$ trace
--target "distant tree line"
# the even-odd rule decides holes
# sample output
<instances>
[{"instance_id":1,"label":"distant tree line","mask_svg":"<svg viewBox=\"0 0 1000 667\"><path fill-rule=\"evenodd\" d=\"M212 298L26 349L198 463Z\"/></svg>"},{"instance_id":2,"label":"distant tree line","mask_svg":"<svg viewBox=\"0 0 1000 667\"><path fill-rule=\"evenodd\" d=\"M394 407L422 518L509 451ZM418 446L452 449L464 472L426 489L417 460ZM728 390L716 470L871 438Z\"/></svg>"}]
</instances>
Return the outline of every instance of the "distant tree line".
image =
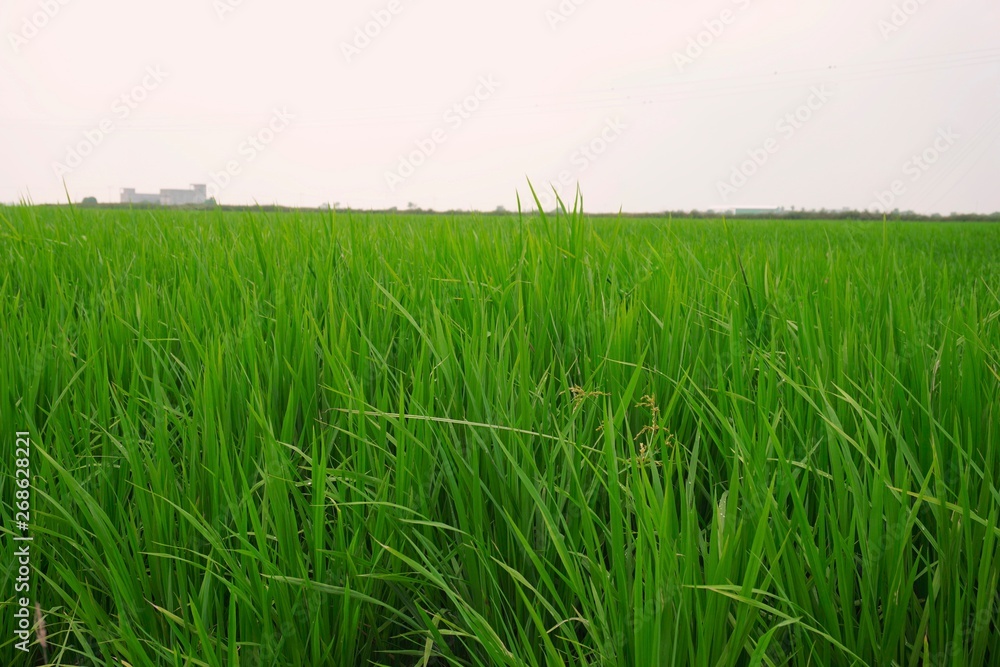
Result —
<instances>
[{"instance_id":1,"label":"distant tree line","mask_svg":"<svg viewBox=\"0 0 1000 667\"><path fill-rule=\"evenodd\" d=\"M858 220L879 221L884 219L906 221L1000 222L1000 212L984 214L968 213L934 214L922 214L911 211L833 210L784 209L777 211L733 214L710 210L672 210L650 213L621 213L622 218L646 219L670 217L692 219L719 219L723 217L743 219L838 220ZM154 203L99 203L95 197L86 197L81 202L81 206L105 209L154 209L167 208L179 210L201 210L289 212L353 213L399 214L399 209L395 207L387 209L362 209L342 208L339 202L332 205L326 203L316 207L291 207L276 205L218 205L213 198L202 204L191 204L167 207ZM516 211L509 211L502 205L491 211L482 211L455 209L440 211L420 208L412 202L407 205L406 214L508 216L517 215ZM587 213L589 217L619 217L617 213ZM546 215L557 215L557 211L551 210ZM530 214L533 210L524 212Z\"/></svg>"}]
</instances>

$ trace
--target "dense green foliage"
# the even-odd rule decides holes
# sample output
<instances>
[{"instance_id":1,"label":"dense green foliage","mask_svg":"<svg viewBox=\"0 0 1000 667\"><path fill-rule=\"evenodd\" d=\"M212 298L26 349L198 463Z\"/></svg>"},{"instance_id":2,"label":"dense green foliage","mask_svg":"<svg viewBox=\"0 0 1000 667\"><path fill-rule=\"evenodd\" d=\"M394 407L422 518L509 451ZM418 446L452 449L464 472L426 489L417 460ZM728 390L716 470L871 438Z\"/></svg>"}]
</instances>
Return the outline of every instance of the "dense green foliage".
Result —
<instances>
[{"instance_id":1,"label":"dense green foliage","mask_svg":"<svg viewBox=\"0 0 1000 667\"><path fill-rule=\"evenodd\" d=\"M579 215L525 218L0 207L0 399L2 531L0 657L14 665L35 664L13 650L13 433L33 433L35 585L47 622L51 662L70 665L902 665L1000 665L1000 225L592 219Z\"/></svg>"}]
</instances>

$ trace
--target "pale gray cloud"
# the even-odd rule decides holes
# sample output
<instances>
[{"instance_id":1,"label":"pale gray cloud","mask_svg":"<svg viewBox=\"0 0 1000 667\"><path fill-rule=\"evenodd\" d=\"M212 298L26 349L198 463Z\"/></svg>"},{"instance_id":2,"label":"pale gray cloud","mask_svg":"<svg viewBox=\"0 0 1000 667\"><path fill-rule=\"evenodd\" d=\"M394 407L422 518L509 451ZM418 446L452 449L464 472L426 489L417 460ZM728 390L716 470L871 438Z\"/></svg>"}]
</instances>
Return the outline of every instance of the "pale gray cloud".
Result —
<instances>
[{"instance_id":1,"label":"pale gray cloud","mask_svg":"<svg viewBox=\"0 0 1000 667\"><path fill-rule=\"evenodd\" d=\"M578 180L592 211L640 211L744 205L867 208L902 178L906 182L892 206L935 212L1000 210L1000 50L994 39L1000 8L993 0L810 0L722 0L661 3L644 0L521 0L492 4L439 0L370 0L347 3L259 0L176 0L170 3L137 3L126 0L11 0L0 7L0 202L30 195L36 203L64 199L62 177L74 196L116 200L122 186L148 191L212 182L235 159L240 169L217 193L223 203L266 202L311 205L335 201L360 207L513 207L516 190L526 195L525 176L571 196ZM908 168L944 129L959 137L914 182ZM277 109L294 119L250 160L239 150L270 125ZM447 114L476 91L484 77L501 83L455 126ZM782 127L822 85L834 93L791 133ZM89 152L69 171L57 169L81 148ZM610 122L621 124L612 141L601 140ZM733 186L734 169L751 173ZM414 154L431 142L432 155ZM149 80L150 68L168 75Z\"/></svg>"}]
</instances>

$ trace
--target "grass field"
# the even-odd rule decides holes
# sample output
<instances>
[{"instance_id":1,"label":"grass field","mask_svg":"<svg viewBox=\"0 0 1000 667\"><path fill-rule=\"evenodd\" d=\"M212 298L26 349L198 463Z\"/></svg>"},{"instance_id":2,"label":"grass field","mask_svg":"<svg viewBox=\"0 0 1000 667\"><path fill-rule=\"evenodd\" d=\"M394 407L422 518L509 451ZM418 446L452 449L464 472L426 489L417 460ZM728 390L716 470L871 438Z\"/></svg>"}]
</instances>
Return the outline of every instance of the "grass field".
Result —
<instances>
[{"instance_id":1,"label":"grass field","mask_svg":"<svg viewBox=\"0 0 1000 667\"><path fill-rule=\"evenodd\" d=\"M49 662L64 665L691 665L695 666L1000 665L1000 226L994 225L588 218L581 215L480 217L0 207L0 400L2 529L0 663L39 664L14 648L14 437L19 430L32 433L33 593L45 614Z\"/></svg>"}]
</instances>

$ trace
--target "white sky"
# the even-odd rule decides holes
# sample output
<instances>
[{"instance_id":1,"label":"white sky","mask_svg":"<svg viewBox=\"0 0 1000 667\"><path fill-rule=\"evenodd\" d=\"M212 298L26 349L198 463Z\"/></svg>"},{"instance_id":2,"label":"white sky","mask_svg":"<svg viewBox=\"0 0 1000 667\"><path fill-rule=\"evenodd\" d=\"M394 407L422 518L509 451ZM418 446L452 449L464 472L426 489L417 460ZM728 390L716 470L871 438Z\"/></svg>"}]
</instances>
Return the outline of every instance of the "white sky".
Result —
<instances>
[{"instance_id":1,"label":"white sky","mask_svg":"<svg viewBox=\"0 0 1000 667\"><path fill-rule=\"evenodd\" d=\"M63 177L72 197L117 201L122 186L149 192L207 182L221 203L316 205L327 202L363 209L415 205L434 209L516 207L515 191L527 198L527 177L543 189L563 176L562 194L570 198L579 180L588 210L633 212L733 206L874 207L879 194L894 207L934 213L1000 211L1000 4L993 0L732 0L685 2L581 0L570 17L552 26L561 0L486 2L447 0L371 0L360 2L245 0L5 0L0 6L0 201L64 202ZM392 21L349 59L343 51L376 12ZM412 173L399 171L401 158L418 149L417 142L434 149ZM698 35L707 46L681 67L676 59ZM478 90L481 97L463 119L451 108ZM228 164L237 172L218 190ZM925 151L931 164L907 162ZM887 35L896 6L899 28ZM498 82L493 92L479 84L483 79ZM806 121L782 121L797 110ZM145 74L160 69L162 81Z\"/></svg>"}]
</instances>

